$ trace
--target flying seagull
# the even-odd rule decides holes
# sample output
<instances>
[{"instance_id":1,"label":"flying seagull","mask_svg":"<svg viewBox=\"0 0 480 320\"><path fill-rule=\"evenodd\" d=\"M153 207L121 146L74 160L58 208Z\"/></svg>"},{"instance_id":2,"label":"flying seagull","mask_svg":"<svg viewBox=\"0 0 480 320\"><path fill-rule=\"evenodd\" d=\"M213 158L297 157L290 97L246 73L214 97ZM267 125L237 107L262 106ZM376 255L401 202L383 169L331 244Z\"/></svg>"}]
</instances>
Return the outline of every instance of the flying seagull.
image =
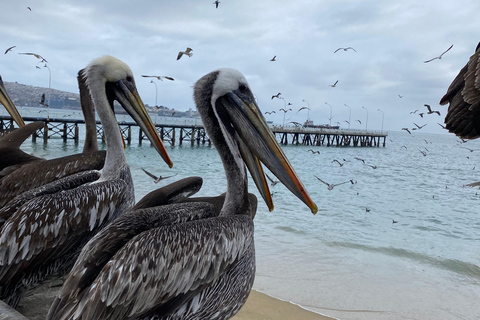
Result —
<instances>
[{"instance_id":1,"label":"flying seagull","mask_svg":"<svg viewBox=\"0 0 480 320\"><path fill-rule=\"evenodd\" d=\"M149 176L153 178L155 183L157 183L162 180L165 179L175 176L176 174L175 175L167 176L158 176L158 177L155 175L142 168L143 171Z\"/></svg>"},{"instance_id":2,"label":"flying seagull","mask_svg":"<svg viewBox=\"0 0 480 320\"><path fill-rule=\"evenodd\" d=\"M278 94L274 95L272 95L271 99L275 98L279 98L280 100L280 97L281 93L279 92Z\"/></svg>"},{"instance_id":3,"label":"flying seagull","mask_svg":"<svg viewBox=\"0 0 480 320\"><path fill-rule=\"evenodd\" d=\"M315 151L311 149L306 150L309 151L313 154L320 154L320 151Z\"/></svg>"},{"instance_id":4,"label":"flying seagull","mask_svg":"<svg viewBox=\"0 0 480 320\"><path fill-rule=\"evenodd\" d=\"M399 98L403 98L403 95L398 94Z\"/></svg>"},{"instance_id":5,"label":"flying seagull","mask_svg":"<svg viewBox=\"0 0 480 320\"><path fill-rule=\"evenodd\" d=\"M415 126L419 129L420 129L427 125L428 124L425 124L421 126L417 125L419 124L414 123Z\"/></svg>"},{"instance_id":6,"label":"flying seagull","mask_svg":"<svg viewBox=\"0 0 480 320\"><path fill-rule=\"evenodd\" d=\"M439 56L431 59L429 60L424 61L424 63L427 63L432 61L436 59L441 59L444 54L450 50L453 46L453 43L450 47Z\"/></svg>"},{"instance_id":7,"label":"flying seagull","mask_svg":"<svg viewBox=\"0 0 480 320\"><path fill-rule=\"evenodd\" d=\"M167 76L154 76L142 75L142 77L152 77L156 78L161 81L163 81L163 79L165 79L169 80L174 81L174 78Z\"/></svg>"},{"instance_id":8,"label":"flying seagull","mask_svg":"<svg viewBox=\"0 0 480 320\"><path fill-rule=\"evenodd\" d=\"M361 120L357 120L359 119L355 120L358 121L361 125Z\"/></svg>"},{"instance_id":9,"label":"flying seagull","mask_svg":"<svg viewBox=\"0 0 480 320\"><path fill-rule=\"evenodd\" d=\"M342 163L340 162L336 159L335 159L331 162L334 163L332 162L337 162L340 167L341 167L346 163Z\"/></svg>"},{"instance_id":10,"label":"flying seagull","mask_svg":"<svg viewBox=\"0 0 480 320\"><path fill-rule=\"evenodd\" d=\"M272 179L269 175L265 174L267 178L270 182L272 187L273 187L280 181Z\"/></svg>"},{"instance_id":11,"label":"flying seagull","mask_svg":"<svg viewBox=\"0 0 480 320\"><path fill-rule=\"evenodd\" d=\"M220 1L216 0L214 3L216 6L216 8L218 8Z\"/></svg>"},{"instance_id":12,"label":"flying seagull","mask_svg":"<svg viewBox=\"0 0 480 320\"><path fill-rule=\"evenodd\" d=\"M289 111L293 111L292 110L291 108L288 109L280 108L279 111L283 111L285 113Z\"/></svg>"},{"instance_id":13,"label":"flying seagull","mask_svg":"<svg viewBox=\"0 0 480 320\"><path fill-rule=\"evenodd\" d=\"M11 47L10 47L6 50L4 54L6 54L14 48L17 46L13 46Z\"/></svg>"},{"instance_id":14,"label":"flying seagull","mask_svg":"<svg viewBox=\"0 0 480 320\"><path fill-rule=\"evenodd\" d=\"M357 157L355 157L353 158L359 161L363 161L361 162L365 163L365 160Z\"/></svg>"},{"instance_id":15,"label":"flying seagull","mask_svg":"<svg viewBox=\"0 0 480 320\"><path fill-rule=\"evenodd\" d=\"M441 115L439 111L433 110L432 110L430 105L426 104L424 104L425 108L426 106L428 110L427 114L437 113L439 116Z\"/></svg>"},{"instance_id":16,"label":"flying seagull","mask_svg":"<svg viewBox=\"0 0 480 320\"><path fill-rule=\"evenodd\" d=\"M342 50L346 51L350 49L356 52L357 51L353 48L351 47L347 47L345 48L339 48L334 51L334 53L339 52L337 51Z\"/></svg>"},{"instance_id":17,"label":"flying seagull","mask_svg":"<svg viewBox=\"0 0 480 320\"><path fill-rule=\"evenodd\" d=\"M264 113L267 114L271 115L273 113L277 113L274 111L269 111L271 112L268 111Z\"/></svg>"},{"instance_id":18,"label":"flying seagull","mask_svg":"<svg viewBox=\"0 0 480 320\"><path fill-rule=\"evenodd\" d=\"M410 134L411 134L410 130L407 128L403 128L400 130L405 130L406 131Z\"/></svg>"},{"instance_id":19,"label":"flying seagull","mask_svg":"<svg viewBox=\"0 0 480 320\"><path fill-rule=\"evenodd\" d=\"M332 87L336 87L336 86L338 82L338 79L333 85L329 85Z\"/></svg>"},{"instance_id":20,"label":"flying seagull","mask_svg":"<svg viewBox=\"0 0 480 320\"><path fill-rule=\"evenodd\" d=\"M324 181L315 175L314 175L317 179L326 185L327 185L328 190L332 190L335 186L337 186L350 182L352 184L354 184L354 181L352 180L350 180L343 182L335 184L330 184Z\"/></svg>"},{"instance_id":21,"label":"flying seagull","mask_svg":"<svg viewBox=\"0 0 480 320\"><path fill-rule=\"evenodd\" d=\"M271 61L276 61L276 55L271 59L269 60Z\"/></svg>"},{"instance_id":22,"label":"flying seagull","mask_svg":"<svg viewBox=\"0 0 480 320\"><path fill-rule=\"evenodd\" d=\"M31 7L28 7L26 8L30 11L32 11Z\"/></svg>"},{"instance_id":23,"label":"flying seagull","mask_svg":"<svg viewBox=\"0 0 480 320\"><path fill-rule=\"evenodd\" d=\"M47 63L47 62L43 57L38 54L34 53L20 53L18 54L28 55L32 55L36 57L37 59L42 60L39 62L43 62Z\"/></svg>"},{"instance_id":24,"label":"flying seagull","mask_svg":"<svg viewBox=\"0 0 480 320\"><path fill-rule=\"evenodd\" d=\"M177 60L179 60L184 54L190 57L193 55L192 50L191 48L187 47L185 51L180 51L177 56Z\"/></svg>"}]
</instances>

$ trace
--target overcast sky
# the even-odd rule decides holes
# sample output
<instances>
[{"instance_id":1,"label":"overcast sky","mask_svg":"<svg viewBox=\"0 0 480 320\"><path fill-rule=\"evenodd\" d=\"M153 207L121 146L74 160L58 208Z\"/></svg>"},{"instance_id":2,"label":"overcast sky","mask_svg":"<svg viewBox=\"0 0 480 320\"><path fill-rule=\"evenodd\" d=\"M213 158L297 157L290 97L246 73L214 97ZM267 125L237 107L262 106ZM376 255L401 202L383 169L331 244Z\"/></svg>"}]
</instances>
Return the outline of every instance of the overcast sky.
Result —
<instances>
[{"instance_id":1,"label":"overcast sky","mask_svg":"<svg viewBox=\"0 0 480 320\"><path fill-rule=\"evenodd\" d=\"M446 132L437 123L443 123L447 107L438 104L451 82L473 53L480 38L480 0L403 1L307 0L284 1L280 0L222 0L216 9L213 0L137 1L74 1L20 0L2 2L0 6L0 70L3 80L48 87L49 72L32 56L17 54L21 52L34 52L45 58L51 71L51 88L77 93L76 73L93 59L108 53L126 62L133 70L140 95L146 104L155 105L155 86L141 74L172 76L176 81L158 81L158 104L183 111L193 108L192 85L203 75L220 67L236 68L245 75L262 111L277 111L273 116L266 115L266 119L282 125L283 113L278 110L290 102L293 111L286 113L285 122L305 122L308 110L296 111L304 106L310 106L309 117L317 124L329 123L330 111L332 126L338 123L346 129L351 109L351 129L380 130L384 113L384 130L397 131L404 127L427 124L421 131L436 133ZM443 115L431 114L421 118L411 111L426 112L425 104L429 104ZM193 48L193 56L176 60L178 51ZM453 48L440 59L427 63L423 61L436 57L453 44ZM270 98L281 91L284 100ZM351 47L355 50L333 52L343 47ZM11 46L17 46L6 54L2 53Z\"/></svg>"}]
</instances>

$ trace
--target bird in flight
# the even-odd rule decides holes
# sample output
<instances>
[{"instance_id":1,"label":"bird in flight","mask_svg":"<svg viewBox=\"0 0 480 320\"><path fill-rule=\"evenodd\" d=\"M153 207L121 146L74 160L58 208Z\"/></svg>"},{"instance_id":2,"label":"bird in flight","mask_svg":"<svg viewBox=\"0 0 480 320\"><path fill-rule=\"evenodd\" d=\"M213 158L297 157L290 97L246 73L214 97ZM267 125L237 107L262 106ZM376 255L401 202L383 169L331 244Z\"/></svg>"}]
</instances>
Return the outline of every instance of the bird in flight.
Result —
<instances>
[{"instance_id":1,"label":"bird in flight","mask_svg":"<svg viewBox=\"0 0 480 320\"><path fill-rule=\"evenodd\" d=\"M331 162L334 163L332 162L337 162L340 167L344 167L342 166L346 163L342 163L340 162L336 159L335 159Z\"/></svg>"},{"instance_id":2,"label":"bird in flight","mask_svg":"<svg viewBox=\"0 0 480 320\"><path fill-rule=\"evenodd\" d=\"M280 108L279 111L283 111L285 113L289 111L293 111L292 110L291 108L288 109Z\"/></svg>"},{"instance_id":3,"label":"bird in flight","mask_svg":"<svg viewBox=\"0 0 480 320\"><path fill-rule=\"evenodd\" d=\"M274 95L272 95L271 99L275 98L279 98L280 100L280 97L281 93L279 92L278 94Z\"/></svg>"},{"instance_id":4,"label":"bird in flight","mask_svg":"<svg viewBox=\"0 0 480 320\"><path fill-rule=\"evenodd\" d=\"M220 1L216 0L214 3L216 6L216 8L218 8Z\"/></svg>"},{"instance_id":5,"label":"bird in flight","mask_svg":"<svg viewBox=\"0 0 480 320\"><path fill-rule=\"evenodd\" d=\"M417 110L410 112L410 114L414 114L419 111L418 108Z\"/></svg>"},{"instance_id":6,"label":"bird in flight","mask_svg":"<svg viewBox=\"0 0 480 320\"><path fill-rule=\"evenodd\" d=\"M34 53L20 53L18 54L28 55L32 55L38 59L42 61L39 62L43 62L47 63L47 62L43 57L38 54Z\"/></svg>"},{"instance_id":7,"label":"bird in flight","mask_svg":"<svg viewBox=\"0 0 480 320\"><path fill-rule=\"evenodd\" d=\"M30 11L32 11L31 7L28 7L26 8Z\"/></svg>"},{"instance_id":8,"label":"bird in flight","mask_svg":"<svg viewBox=\"0 0 480 320\"><path fill-rule=\"evenodd\" d=\"M177 174L169 176L164 177L162 176L157 177L157 176L153 174L142 168L142 169L146 174L154 179L154 183L157 183L162 180L165 179L172 177L176 175L177 175Z\"/></svg>"},{"instance_id":9,"label":"bird in flight","mask_svg":"<svg viewBox=\"0 0 480 320\"><path fill-rule=\"evenodd\" d=\"M410 134L411 134L410 130L407 128L403 128L400 130L405 130L406 131Z\"/></svg>"},{"instance_id":10,"label":"bird in flight","mask_svg":"<svg viewBox=\"0 0 480 320\"><path fill-rule=\"evenodd\" d=\"M357 157L355 157L353 158L359 161L363 161L361 162L365 163L365 160Z\"/></svg>"},{"instance_id":11,"label":"bird in flight","mask_svg":"<svg viewBox=\"0 0 480 320\"><path fill-rule=\"evenodd\" d=\"M347 51L348 50L352 50L356 52L357 51L353 48L351 47L347 47L345 48L339 48L334 51L334 53L335 53L341 50Z\"/></svg>"},{"instance_id":12,"label":"bird in flight","mask_svg":"<svg viewBox=\"0 0 480 320\"><path fill-rule=\"evenodd\" d=\"M4 54L6 54L14 48L17 46L13 46L11 47L10 47L6 50Z\"/></svg>"},{"instance_id":13,"label":"bird in flight","mask_svg":"<svg viewBox=\"0 0 480 320\"><path fill-rule=\"evenodd\" d=\"M190 57L193 55L192 50L191 48L187 47L185 51L180 51L177 56L177 60L178 60L184 55L186 55Z\"/></svg>"},{"instance_id":14,"label":"bird in flight","mask_svg":"<svg viewBox=\"0 0 480 320\"><path fill-rule=\"evenodd\" d=\"M423 156L427 156L427 153L424 151L419 149L419 152L421 152Z\"/></svg>"},{"instance_id":15,"label":"bird in flight","mask_svg":"<svg viewBox=\"0 0 480 320\"><path fill-rule=\"evenodd\" d=\"M350 182L352 184L354 184L354 181L352 180L350 180L343 182L335 184L330 184L324 181L315 175L314 175L317 179L326 185L327 185L328 190L332 190L335 186L337 186Z\"/></svg>"},{"instance_id":16,"label":"bird in flight","mask_svg":"<svg viewBox=\"0 0 480 320\"><path fill-rule=\"evenodd\" d=\"M308 109L310 108L306 107L301 107L297 112L297 113L301 111L301 110Z\"/></svg>"},{"instance_id":17,"label":"bird in flight","mask_svg":"<svg viewBox=\"0 0 480 320\"><path fill-rule=\"evenodd\" d=\"M269 60L271 61L276 61L276 55L271 59Z\"/></svg>"},{"instance_id":18,"label":"bird in flight","mask_svg":"<svg viewBox=\"0 0 480 320\"><path fill-rule=\"evenodd\" d=\"M270 115L273 113L277 113L274 111L268 111L264 113Z\"/></svg>"},{"instance_id":19,"label":"bird in flight","mask_svg":"<svg viewBox=\"0 0 480 320\"><path fill-rule=\"evenodd\" d=\"M364 165L371 167L373 169L377 169L377 166L364 163Z\"/></svg>"},{"instance_id":20,"label":"bird in flight","mask_svg":"<svg viewBox=\"0 0 480 320\"><path fill-rule=\"evenodd\" d=\"M419 129L420 129L427 125L428 124L425 124L421 126L420 126L415 123L413 124Z\"/></svg>"},{"instance_id":21,"label":"bird in flight","mask_svg":"<svg viewBox=\"0 0 480 320\"><path fill-rule=\"evenodd\" d=\"M359 119L355 120L359 122L360 125L362 123L361 120L357 120Z\"/></svg>"},{"instance_id":22,"label":"bird in flight","mask_svg":"<svg viewBox=\"0 0 480 320\"><path fill-rule=\"evenodd\" d=\"M439 111L433 110L432 110L430 105L426 104L424 104L425 108L426 106L428 110L427 114L437 113L439 116L441 115Z\"/></svg>"},{"instance_id":23,"label":"bird in flight","mask_svg":"<svg viewBox=\"0 0 480 320\"><path fill-rule=\"evenodd\" d=\"M436 59L441 59L444 54L450 50L453 46L453 43L449 48L440 55L434 58L424 61L424 63L427 63L432 61Z\"/></svg>"},{"instance_id":24,"label":"bird in flight","mask_svg":"<svg viewBox=\"0 0 480 320\"><path fill-rule=\"evenodd\" d=\"M439 125L444 129L446 129L446 126L440 123L437 124Z\"/></svg>"},{"instance_id":25,"label":"bird in flight","mask_svg":"<svg viewBox=\"0 0 480 320\"><path fill-rule=\"evenodd\" d=\"M333 85L329 85L332 87L336 87L336 86L338 82L338 79Z\"/></svg>"},{"instance_id":26,"label":"bird in flight","mask_svg":"<svg viewBox=\"0 0 480 320\"><path fill-rule=\"evenodd\" d=\"M320 151L315 151L311 149L306 150L309 151L313 154L320 154Z\"/></svg>"},{"instance_id":27,"label":"bird in flight","mask_svg":"<svg viewBox=\"0 0 480 320\"><path fill-rule=\"evenodd\" d=\"M403 98L403 95L398 94L399 98Z\"/></svg>"},{"instance_id":28,"label":"bird in flight","mask_svg":"<svg viewBox=\"0 0 480 320\"><path fill-rule=\"evenodd\" d=\"M266 176L270 182L272 187L273 187L280 181L272 179L269 175L266 174Z\"/></svg>"},{"instance_id":29,"label":"bird in flight","mask_svg":"<svg viewBox=\"0 0 480 320\"><path fill-rule=\"evenodd\" d=\"M169 80L174 81L174 78L167 76L154 76L142 75L142 77L152 77L156 78L161 81L163 81L163 79L165 79Z\"/></svg>"}]
</instances>

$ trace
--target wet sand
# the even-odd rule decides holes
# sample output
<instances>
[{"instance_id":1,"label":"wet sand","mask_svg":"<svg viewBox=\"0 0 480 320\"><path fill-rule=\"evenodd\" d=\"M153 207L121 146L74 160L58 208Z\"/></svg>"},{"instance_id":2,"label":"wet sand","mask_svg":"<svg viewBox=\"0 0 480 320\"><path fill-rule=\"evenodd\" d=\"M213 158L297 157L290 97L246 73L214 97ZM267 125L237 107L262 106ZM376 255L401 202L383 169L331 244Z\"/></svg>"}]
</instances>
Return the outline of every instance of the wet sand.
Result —
<instances>
[{"instance_id":1,"label":"wet sand","mask_svg":"<svg viewBox=\"0 0 480 320\"><path fill-rule=\"evenodd\" d=\"M335 319L328 317L309 311L289 302L279 300L262 293L252 290L246 303L236 316L231 319L236 320L296 320L300 319L305 320L330 320Z\"/></svg>"}]
</instances>

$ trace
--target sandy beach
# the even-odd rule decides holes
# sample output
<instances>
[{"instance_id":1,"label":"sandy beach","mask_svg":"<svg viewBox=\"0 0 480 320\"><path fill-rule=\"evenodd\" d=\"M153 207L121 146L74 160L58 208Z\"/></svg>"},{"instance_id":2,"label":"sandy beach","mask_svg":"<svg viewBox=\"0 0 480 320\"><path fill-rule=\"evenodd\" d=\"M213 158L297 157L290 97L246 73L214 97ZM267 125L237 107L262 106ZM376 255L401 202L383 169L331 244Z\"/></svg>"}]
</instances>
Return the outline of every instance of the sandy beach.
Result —
<instances>
[{"instance_id":1,"label":"sandy beach","mask_svg":"<svg viewBox=\"0 0 480 320\"><path fill-rule=\"evenodd\" d=\"M335 319L328 317L309 311L289 302L279 300L254 290L252 290L246 303L237 315L231 319L236 320L296 320L300 319L305 320L330 320Z\"/></svg>"}]
</instances>

